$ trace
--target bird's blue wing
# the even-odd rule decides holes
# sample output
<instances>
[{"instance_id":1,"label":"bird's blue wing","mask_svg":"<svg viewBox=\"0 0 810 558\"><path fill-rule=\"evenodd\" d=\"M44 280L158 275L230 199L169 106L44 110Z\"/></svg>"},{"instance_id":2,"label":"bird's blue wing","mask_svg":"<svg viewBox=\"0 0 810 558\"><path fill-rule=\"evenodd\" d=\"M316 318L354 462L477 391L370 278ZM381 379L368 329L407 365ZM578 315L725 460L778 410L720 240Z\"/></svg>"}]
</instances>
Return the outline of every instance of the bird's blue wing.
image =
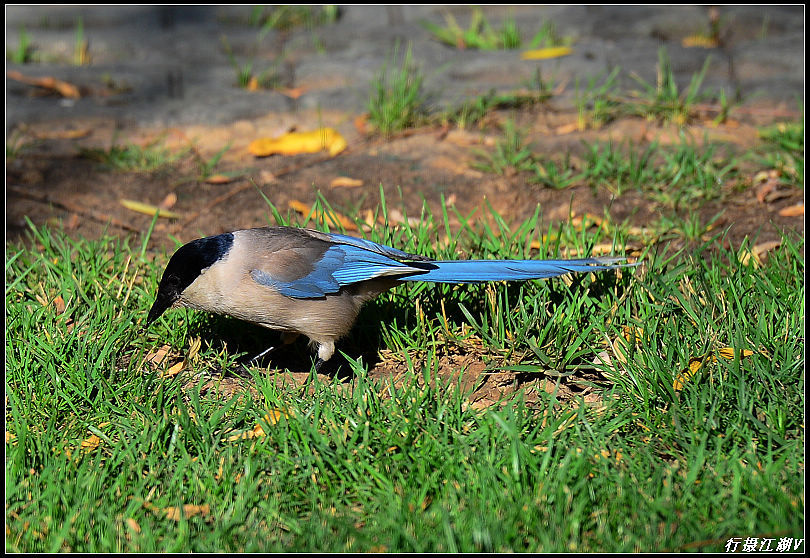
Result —
<instances>
[{"instance_id":1,"label":"bird's blue wing","mask_svg":"<svg viewBox=\"0 0 810 558\"><path fill-rule=\"evenodd\" d=\"M373 251L364 246L367 242L375 247L388 248L360 239L345 237L352 240L351 244L335 244L328 248L317 261L312 263L312 270L302 277L286 281L280 280L267 271L258 269L251 271L251 277L257 282L274 288L283 295L295 298L321 298L329 294L336 294L342 287L360 282L383 277L393 277L425 272L423 270L398 261L378 250ZM398 256L400 252L389 248L391 256ZM409 254L401 252L405 257Z\"/></svg>"}]
</instances>

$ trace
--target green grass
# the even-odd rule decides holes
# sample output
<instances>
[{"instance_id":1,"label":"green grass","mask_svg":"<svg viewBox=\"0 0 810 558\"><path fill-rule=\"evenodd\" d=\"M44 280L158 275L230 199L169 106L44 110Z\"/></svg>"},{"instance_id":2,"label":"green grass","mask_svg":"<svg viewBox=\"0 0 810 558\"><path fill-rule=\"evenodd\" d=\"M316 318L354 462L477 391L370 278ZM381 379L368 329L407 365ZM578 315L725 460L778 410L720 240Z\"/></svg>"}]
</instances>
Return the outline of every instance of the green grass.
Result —
<instances>
[{"instance_id":1,"label":"green grass","mask_svg":"<svg viewBox=\"0 0 810 558\"><path fill-rule=\"evenodd\" d=\"M616 97L616 79L620 71L618 67L612 70L606 77L598 76L589 78L581 90L579 78L575 81L575 102L578 112L577 123L580 130L591 128L598 129L614 120L619 115L621 104ZM602 84L597 84L600 80Z\"/></svg>"},{"instance_id":2,"label":"green grass","mask_svg":"<svg viewBox=\"0 0 810 558\"><path fill-rule=\"evenodd\" d=\"M483 95L466 99L458 105L449 108L433 120L442 125L453 125L461 129L465 129L482 122L487 115L497 110L526 108L545 102L552 97L553 84L551 80L544 79L538 66L527 86L527 91L503 93L499 94L494 89Z\"/></svg>"},{"instance_id":3,"label":"green grass","mask_svg":"<svg viewBox=\"0 0 810 558\"><path fill-rule=\"evenodd\" d=\"M234 54L226 37L222 35L221 40L222 47L225 53L236 74L236 86L240 88L253 90L258 89L272 89L278 87L280 83L278 69L279 61L277 60L268 68L258 72L254 67L255 60L248 60L240 63Z\"/></svg>"},{"instance_id":4,"label":"green grass","mask_svg":"<svg viewBox=\"0 0 810 558\"><path fill-rule=\"evenodd\" d=\"M91 148L80 148L80 154L84 157L96 161L102 165L119 171L146 172L152 172L163 168L179 160L188 153L188 149L184 149L174 152L164 145L162 139L159 138L145 145L129 144L120 145L113 143L109 149Z\"/></svg>"},{"instance_id":5,"label":"green grass","mask_svg":"<svg viewBox=\"0 0 810 558\"><path fill-rule=\"evenodd\" d=\"M804 522L804 280L803 239L787 236L759 269L739 264L737 248L724 249L720 237L679 252L652 244L644 250L642 267L630 272L587 275L573 279L458 287L409 283L369 303L336 359L341 371L328 381L311 375L310 391L284 385L288 372L250 368L249 390L228 398L204 387L197 373L236 368L235 358L267 342L266 336L231 320L188 310L172 311L147 330L142 327L167 256L143 259L145 240L131 244L109 237L96 241L72 240L58 230L32 227L29 243L6 247L6 550L95 552L506 551L672 551L691 546L721 552L728 537L800 536ZM451 208L438 216L424 210L417 225L375 227L368 237L409 251L443 258L470 257L492 258L555 257L565 250L587 254L590 246L607 241L620 253L627 236L621 227L593 235L569 225L542 230L538 216L510 226L493 212L491 226L459 216L460 230L449 229ZM564 383L568 374L586 369L595 375L603 406L591 407L578 398L564 400L529 380L519 396L476 410L448 375L439 375L445 355L459 353L484 361L490 371L510 370L525 377ZM672 383L695 357L716 353L726 346L754 353L708 363L677 392ZM380 351L398 359L397 375L373 379L367 361ZM170 363L185 357L196 338L202 338L201 352L179 376L164 375ZM144 359L165 343L170 347L169 363L154 369ZM266 435L242 440L232 438L260 424ZM255 347L240 338L259 337ZM277 222L287 220L272 207Z\"/></svg>"},{"instance_id":6,"label":"green grass","mask_svg":"<svg viewBox=\"0 0 810 558\"><path fill-rule=\"evenodd\" d=\"M464 30L450 13L445 14L445 27L428 21L422 22L422 26L432 33L435 38L441 42L450 46L461 49L469 48L489 51L515 49L520 48L523 43L520 31L511 15L505 19L500 29L494 29L487 20L481 8L472 8L469 27ZM530 48L547 48L559 46L567 46L573 41L568 37L560 37L553 22L547 21L541 27L530 41Z\"/></svg>"},{"instance_id":7,"label":"green grass","mask_svg":"<svg viewBox=\"0 0 810 558\"><path fill-rule=\"evenodd\" d=\"M779 171L780 184L791 185L804 189L804 132L803 109L802 118L797 122L785 122L763 128L759 133L764 145L760 147L757 160L768 168Z\"/></svg>"},{"instance_id":8,"label":"green grass","mask_svg":"<svg viewBox=\"0 0 810 558\"><path fill-rule=\"evenodd\" d=\"M6 57L7 61L17 64L26 64L36 61L36 51L31 41L30 35L26 31L24 28L20 28L18 42L16 48L11 48L7 47L7 52Z\"/></svg>"},{"instance_id":9,"label":"green grass","mask_svg":"<svg viewBox=\"0 0 810 558\"><path fill-rule=\"evenodd\" d=\"M531 169L535 163L531 149L525 146L525 133L516 128L513 119L506 119L503 125L503 137L497 140L493 153L480 150L476 151L479 160L471 164L474 168L495 174L508 175Z\"/></svg>"},{"instance_id":10,"label":"green grass","mask_svg":"<svg viewBox=\"0 0 810 558\"><path fill-rule=\"evenodd\" d=\"M397 45L373 80L368 104L369 114L369 122L379 134L387 136L426 121L427 115L425 106L426 100L422 90L423 76L420 70L413 64L410 45L397 67L393 67L399 57L399 46Z\"/></svg>"},{"instance_id":11,"label":"green grass","mask_svg":"<svg viewBox=\"0 0 810 558\"><path fill-rule=\"evenodd\" d=\"M254 6L249 17L249 24L261 27L263 35L271 30L289 31L299 27L304 27L310 29L317 26L333 23L340 17L338 5L313 6L309 5L277 5L275 6Z\"/></svg>"},{"instance_id":12,"label":"green grass","mask_svg":"<svg viewBox=\"0 0 810 558\"><path fill-rule=\"evenodd\" d=\"M701 91L705 75L711 62L711 58L707 57L701 70L693 75L689 85L684 91L680 89L676 81L669 56L665 47L660 47L656 83L652 84L634 74L630 75L642 86L643 90L634 92L637 102L628 104L627 109L636 115L660 122L672 122L679 125L684 125L691 121L694 116L695 105L699 102L712 98L715 94ZM727 101L723 95L721 113L728 113Z\"/></svg>"}]
</instances>

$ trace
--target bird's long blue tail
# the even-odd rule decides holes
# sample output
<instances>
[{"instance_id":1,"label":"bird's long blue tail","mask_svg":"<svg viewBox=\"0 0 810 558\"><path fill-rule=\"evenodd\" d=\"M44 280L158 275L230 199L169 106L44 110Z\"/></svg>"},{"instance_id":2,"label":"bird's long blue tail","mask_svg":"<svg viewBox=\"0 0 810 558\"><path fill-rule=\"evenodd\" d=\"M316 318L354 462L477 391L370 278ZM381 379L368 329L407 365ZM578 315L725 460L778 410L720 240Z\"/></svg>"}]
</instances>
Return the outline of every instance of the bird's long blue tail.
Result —
<instances>
[{"instance_id":1,"label":"bird's long blue tail","mask_svg":"<svg viewBox=\"0 0 810 558\"><path fill-rule=\"evenodd\" d=\"M425 269L426 272L397 278L401 281L421 281L439 283L470 283L492 281L523 281L531 279L544 279L570 273L585 273L639 265L616 263L627 259L618 257L563 260L469 260L451 261L409 262L409 266Z\"/></svg>"}]
</instances>

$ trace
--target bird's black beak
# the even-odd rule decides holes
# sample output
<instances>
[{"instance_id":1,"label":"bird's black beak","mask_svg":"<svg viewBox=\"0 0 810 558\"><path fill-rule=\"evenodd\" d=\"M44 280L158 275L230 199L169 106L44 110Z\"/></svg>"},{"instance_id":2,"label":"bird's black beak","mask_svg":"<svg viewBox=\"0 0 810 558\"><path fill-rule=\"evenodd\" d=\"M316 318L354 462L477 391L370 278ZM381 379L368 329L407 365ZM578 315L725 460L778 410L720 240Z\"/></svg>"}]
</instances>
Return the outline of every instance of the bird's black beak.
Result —
<instances>
[{"instance_id":1,"label":"bird's black beak","mask_svg":"<svg viewBox=\"0 0 810 558\"><path fill-rule=\"evenodd\" d=\"M147 327L161 316L173 303L170 297L163 293L159 292L155 301L148 314L146 325Z\"/></svg>"}]
</instances>

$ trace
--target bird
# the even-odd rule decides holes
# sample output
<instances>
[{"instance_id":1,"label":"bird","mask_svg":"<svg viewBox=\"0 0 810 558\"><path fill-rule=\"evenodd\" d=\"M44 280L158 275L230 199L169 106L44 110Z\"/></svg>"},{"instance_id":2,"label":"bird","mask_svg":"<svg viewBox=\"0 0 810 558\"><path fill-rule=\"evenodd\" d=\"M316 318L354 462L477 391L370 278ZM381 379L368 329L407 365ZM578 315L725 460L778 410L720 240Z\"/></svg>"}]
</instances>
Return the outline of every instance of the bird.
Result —
<instances>
[{"instance_id":1,"label":"bird","mask_svg":"<svg viewBox=\"0 0 810 558\"><path fill-rule=\"evenodd\" d=\"M566 274L602 271L638 265L633 263L618 263L628 259L621 257L600 257L577 259L525 260L461 260L439 261L357 237L288 226L278 226L237 230L194 240L178 248L169 261L160 280L155 300L147 316L146 328L172 307L184 307L229 316L281 332L283 343L290 343L303 333L317 353L316 370L334 355L336 341L349 333L364 303L403 282L414 281L456 284L544 279Z\"/></svg>"}]
</instances>

